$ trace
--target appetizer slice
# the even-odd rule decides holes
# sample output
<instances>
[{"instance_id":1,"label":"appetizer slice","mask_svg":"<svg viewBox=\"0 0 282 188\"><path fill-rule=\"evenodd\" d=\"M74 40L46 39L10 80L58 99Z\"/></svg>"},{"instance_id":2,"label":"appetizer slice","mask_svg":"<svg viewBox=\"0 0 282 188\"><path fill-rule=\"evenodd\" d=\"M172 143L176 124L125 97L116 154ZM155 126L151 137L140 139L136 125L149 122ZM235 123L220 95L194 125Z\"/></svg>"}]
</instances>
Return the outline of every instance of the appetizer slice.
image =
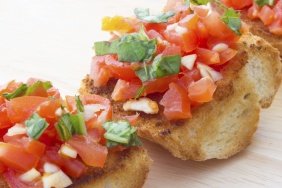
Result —
<instances>
[{"instance_id":1,"label":"appetizer slice","mask_svg":"<svg viewBox=\"0 0 282 188\"><path fill-rule=\"evenodd\" d=\"M92 65L90 74L84 79L80 90L81 94L98 94L113 100L114 118L126 116L134 117L138 128L138 135L161 145L168 150L175 156L182 159L203 160L214 158L222 159L227 158L239 152L250 144L252 136L256 129L261 107L269 107L281 81L281 65L278 51L264 40L249 33L241 21L237 12L232 9L223 8L223 14L214 11L209 4L189 7L186 2L179 0L170 0L166 6L164 12L156 15L151 15L148 9L135 9L135 18L109 17L103 18L103 30L112 32L113 36L110 41L95 42L94 49L97 55L92 58Z\"/></svg>"},{"instance_id":2,"label":"appetizer slice","mask_svg":"<svg viewBox=\"0 0 282 188\"><path fill-rule=\"evenodd\" d=\"M151 161L146 152L141 146L141 143L136 134L136 128L132 127L127 119L115 121L111 121L112 115L112 107L109 100L100 96L96 95L67 96L65 101L60 96L59 91L52 86L51 82L34 79L29 79L27 83L21 83L12 81L0 88L0 129L1 133L0 152L0 187L5 188L48 188L79 187L142 187L149 169Z\"/></svg>"},{"instance_id":3,"label":"appetizer slice","mask_svg":"<svg viewBox=\"0 0 282 188\"><path fill-rule=\"evenodd\" d=\"M268 41L282 53L282 0L226 0L222 0L227 6L232 7L240 11L243 20L250 26L250 30L252 33L261 37Z\"/></svg>"}]
</instances>

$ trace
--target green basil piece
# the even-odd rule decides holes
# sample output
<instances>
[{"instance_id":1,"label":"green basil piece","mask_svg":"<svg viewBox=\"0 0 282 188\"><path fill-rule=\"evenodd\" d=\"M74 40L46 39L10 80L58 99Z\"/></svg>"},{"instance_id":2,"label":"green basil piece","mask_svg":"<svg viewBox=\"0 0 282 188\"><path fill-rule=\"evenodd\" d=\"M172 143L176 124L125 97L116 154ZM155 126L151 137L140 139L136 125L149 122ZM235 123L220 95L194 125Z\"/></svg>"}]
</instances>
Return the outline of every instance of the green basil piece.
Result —
<instances>
[{"instance_id":1,"label":"green basil piece","mask_svg":"<svg viewBox=\"0 0 282 188\"><path fill-rule=\"evenodd\" d=\"M41 87L45 89L46 91L52 87L52 85L50 81L42 82L43 81L38 81L36 82L27 88L26 92L25 93L26 96L29 96L33 94L37 89Z\"/></svg>"},{"instance_id":2,"label":"green basil piece","mask_svg":"<svg viewBox=\"0 0 282 188\"><path fill-rule=\"evenodd\" d=\"M112 42L103 41L94 43L94 47L96 55L100 56L103 55L113 54L117 54L118 58L119 61L126 62L146 62L151 60L156 51L157 47L157 40L155 39L150 40L148 36L146 34L144 30L144 28L141 28L139 32L126 35Z\"/></svg>"},{"instance_id":3,"label":"green basil piece","mask_svg":"<svg viewBox=\"0 0 282 188\"><path fill-rule=\"evenodd\" d=\"M27 128L27 132L28 136L34 139L39 139L40 137L47 128L48 126L48 124L45 119L41 117L36 113L34 113L29 119L25 121L25 125Z\"/></svg>"},{"instance_id":4,"label":"green basil piece","mask_svg":"<svg viewBox=\"0 0 282 188\"><path fill-rule=\"evenodd\" d=\"M224 23L234 32L238 35L241 35L241 32L240 31L242 23L241 24L240 14L233 9L231 8L227 8L229 9L226 9L222 17L221 18Z\"/></svg>"},{"instance_id":5,"label":"green basil piece","mask_svg":"<svg viewBox=\"0 0 282 188\"><path fill-rule=\"evenodd\" d=\"M181 56L177 55L172 55L174 56L157 56L154 60L152 64L153 65L145 65L140 69L136 71L136 75L144 82L158 78L160 78L171 75L178 74L180 70L181 60Z\"/></svg>"},{"instance_id":6,"label":"green basil piece","mask_svg":"<svg viewBox=\"0 0 282 188\"><path fill-rule=\"evenodd\" d=\"M148 8L136 8L135 7L134 12L137 18L146 22L153 23L165 23L169 21L167 20L175 15L175 13L171 11L170 11L163 13L162 13L155 15L150 15L150 12Z\"/></svg>"},{"instance_id":7,"label":"green basil piece","mask_svg":"<svg viewBox=\"0 0 282 188\"><path fill-rule=\"evenodd\" d=\"M144 85L143 85L139 88L138 89L136 93L135 98L136 99L137 99L142 96L142 95L145 91L146 90L146 86Z\"/></svg>"},{"instance_id":8,"label":"green basil piece","mask_svg":"<svg viewBox=\"0 0 282 188\"><path fill-rule=\"evenodd\" d=\"M106 132L104 135L104 136L107 140L107 147L113 147L118 145L129 146L139 146L142 144L136 133L136 128L132 127L128 121L121 120L115 122L113 121L104 123L103 126L106 131Z\"/></svg>"},{"instance_id":9,"label":"green basil piece","mask_svg":"<svg viewBox=\"0 0 282 188\"><path fill-rule=\"evenodd\" d=\"M82 103L82 101L81 101L79 96L75 96L76 106L78 111L80 112L84 112L84 105Z\"/></svg>"},{"instance_id":10,"label":"green basil piece","mask_svg":"<svg viewBox=\"0 0 282 188\"><path fill-rule=\"evenodd\" d=\"M206 5L211 1L213 0L190 0L190 3L197 5Z\"/></svg>"},{"instance_id":11,"label":"green basil piece","mask_svg":"<svg viewBox=\"0 0 282 188\"><path fill-rule=\"evenodd\" d=\"M59 134L59 136L62 141L66 141L70 139L71 139L73 132L74 132L72 123L71 122L70 118L70 114L63 114L56 125L55 126L56 129L58 134Z\"/></svg>"},{"instance_id":12,"label":"green basil piece","mask_svg":"<svg viewBox=\"0 0 282 188\"><path fill-rule=\"evenodd\" d=\"M70 120L73 127L74 133L80 135L86 135L87 133L86 127L83 115L82 113L78 112L77 114L71 115L70 116Z\"/></svg>"},{"instance_id":13,"label":"green basil piece","mask_svg":"<svg viewBox=\"0 0 282 188\"><path fill-rule=\"evenodd\" d=\"M259 6L261 7L265 5L273 6L274 4L274 0L255 0L255 3Z\"/></svg>"},{"instance_id":14,"label":"green basil piece","mask_svg":"<svg viewBox=\"0 0 282 188\"><path fill-rule=\"evenodd\" d=\"M10 100L17 97L23 96L28 88L29 87L25 84L21 84L14 92L10 93L4 93L3 96L5 98L8 100Z\"/></svg>"}]
</instances>

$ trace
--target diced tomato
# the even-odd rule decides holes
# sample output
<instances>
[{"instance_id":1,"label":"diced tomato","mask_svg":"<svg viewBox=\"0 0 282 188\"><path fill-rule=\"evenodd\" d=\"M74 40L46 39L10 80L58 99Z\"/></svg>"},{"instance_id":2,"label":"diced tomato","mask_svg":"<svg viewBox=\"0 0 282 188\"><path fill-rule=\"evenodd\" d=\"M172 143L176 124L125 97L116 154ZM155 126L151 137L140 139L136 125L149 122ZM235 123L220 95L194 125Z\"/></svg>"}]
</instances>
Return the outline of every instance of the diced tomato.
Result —
<instances>
[{"instance_id":1,"label":"diced tomato","mask_svg":"<svg viewBox=\"0 0 282 188\"><path fill-rule=\"evenodd\" d=\"M128 19L121 16L115 16L113 17L104 17L102 21L102 30L107 31L115 31L127 33L133 31L134 31L135 28L127 21Z\"/></svg>"},{"instance_id":2,"label":"diced tomato","mask_svg":"<svg viewBox=\"0 0 282 188\"><path fill-rule=\"evenodd\" d=\"M22 171L26 171L36 166L39 160L39 157L29 153L23 148L7 143L0 142L0 161L8 167L13 169Z\"/></svg>"},{"instance_id":3,"label":"diced tomato","mask_svg":"<svg viewBox=\"0 0 282 188\"><path fill-rule=\"evenodd\" d=\"M59 98L58 99L60 98L60 93L58 89L53 87L47 90L48 96L49 97Z\"/></svg>"},{"instance_id":4,"label":"diced tomato","mask_svg":"<svg viewBox=\"0 0 282 188\"><path fill-rule=\"evenodd\" d=\"M42 159L41 162L43 166L45 162L49 162L58 165L65 173L73 178L77 178L79 177L86 171L87 167L81 162L77 159L66 158L59 155L58 150L59 152L59 147L48 147L46 150L45 155Z\"/></svg>"},{"instance_id":5,"label":"diced tomato","mask_svg":"<svg viewBox=\"0 0 282 188\"><path fill-rule=\"evenodd\" d=\"M221 19L219 14L216 12L214 11L209 14L209 15L202 19L201 19L204 24L206 27L210 35L219 39L229 39L230 41L235 40L239 38Z\"/></svg>"},{"instance_id":6,"label":"diced tomato","mask_svg":"<svg viewBox=\"0 0 282 188\"><path fill-rule=\"evenodd\" d=\"M94 86L97 87L105 86L109 80L112 76L110 72L106 67L105 61L105 57L103 56L94 56L92 59L92 63L91 67L90 78L92 78L94 82Z\"/></svg>"},{"instance_id":7,"label":"diced tomato","mask_svg":"<svg viewBox=\"0 0 282 188\"><path fill-rule=\"evenodd\" d=\"M205 46L206 44L206 42L209 36L209 33L205 25L200 21L198 21L197 24L196 32L199 42L199 46Z\"/></svg>"},{"instance_id":8,"label":"diced tomato","mask_svg":"<svg viewBox=\"0 0 282 188\"><path fill-rule=\"evenodd\" d=\"M13 124L11 123L9 118L8 117L7 109L5 103L4 104L0 104L0 129L7 128L7 127L11 127Z\"/></svg>"},{"instance_id":9,"label":"diced tomato","mask_svg":"<svg viewBox=\"0 0 282 188\"><path fill-rule=\"evenodd\" d=\"M31 93L27 96L35 96L44 97L48 97L48 93L47 93L46 89L45 89L43 84L39 84L37 88Z\"/></svg>"},{"instance_id":10,"label":"diced tomato","mask_svg":"<svg viewBox=\"0 0 282 188\"><path fill-rule=\"evenodd\" d=\"M115 57L110 55L106 55L108 56L105 56L105 63L107 66L107 67L115 78L120 79L127 80L131 80L137 78L137 77L134 70L131 67L130 63L121 62L117 61Z\"/></svg>"},{"instance_id":11,"label":"diced tomato","mask_svg":"<svg viewBox=\"0 0 282 188\"><path fill-rule=\"evenodd\" d=\"M151 29L146 32L149 38L152 39L157 39L158 38L163 39L163 36L158 32L155 30Z\"/></svg>"},{"instance_id":12,"label":"diced tomato","mask_svg":"<svg viewBox=\"0 0 282 188\"><path fill-rule=\"evenodd\" d=\"M28 140L28 141L24 143L24 148L25 148L27 152L40 157L44 154L46 146L46 145L36 140Z\"/></svg>"},{"instance_id":13,"label":"diced tomato","mask_svg":"<svg viewBox=\"0 0 282 188\"><path fill-rule=\"evenodd\" d=\"M205 77L193 83L191 83L188 89L189 97L192 101L196 102L200 102L200 103L204 102L208 102L212 100L213 99L213 95L216 89L216 86L212 79L208 78L210 77Z\"/></svg>"},{"instance_id":14,"label":"diced tomato","mask_svg":"<svg viewBox=\"0 0 282 188\"><path fill-rule=\"evenodd\" d=\"M76 103L75 98L74 96L65 96L66 100L66 102L67 108L70 113L76 113L77 111Z\"/></svg>"},{"instance_id":15,"label":"diced tomato","mask_svg":"<svg viewBox=\"0 0 282 188\"><path fill-rule=\"evenodd\" d=\"M179 46L171 45L170 45L166 47L162 53L163 56L166 56L179 55L181 56L181 49Z\"/></svg>"},{"instance_id":16,"label":"diced tomato","mask_svg":"<svg viewBox=\"0 0 282 188\"><path fill-rule=\"evenodd\" d=\"M183 27L182 28L183 32L180 33L173 30L166 29L164 32L164 36L166 39L167 40L173 44L174 44L181 47L182 50L187 53L191 52L196 49L197 45L198 47L198 42L196 34L191 30ZM179 26L177 27L181 27L182 26Z\"/></svg>"},{"instance_id":17,"label":"diced tomato","mask_svg":"<svg viewBox=\"0 0 282 188\"><path fill-rule=\"evenodd\" d=\"M258 18L259 12L259 7L255 2L248 10L247 14L248 18L253 19L254 19Z\"/></svg>"},{"instance_id":18,"label":"diced tomato","mask_svg":"<svg viewBox=\"0 0 282 188\"><path fill-rule=\"evenodd\" d=\"M166 28L167 27L167 23L144 23L144 25L147 31L153 30L159 33L160 34L162 34ZM150 36L149 34L148 36Z\"/></svg>"},{"instance_id":19,"label":"diced tomato","mask_svg":"<svg viewBox=\"0 0 282 188\"><path fill-rule=\"evenodd\" d=\"M271 25L269 27L270 32L276 35L281 36L282 36L282 1L279 1L281 5L281 8L279 9L277 8L279 3L277 3L274 9L275 13L275 19Z\"/></svg>"},{"instance_id":20,"label":"diced tomato","mask_svg":"<svg viewBox=\"0 0 282 188\"><path fill-rule=\"evenodd\" d=\"M9 186L9 187L14 188L42 188L43 186L42 182L41 180L37 180L33 182L27 183L24 182L20 180L19 176L21 175L15 171L11 169L8 169L7 171L3 173L3 176L5 180Z\"/></svg>"},{"instance_id":21,"label":"diced tomato","mask_svg":"<svg viewBox=\"0 0 282 188\"><path fill-rule=\"evenodd\" d=\"M273 10L268 6L264 5L266 6L263 6L259 12L258 16L264 24L265 25L270 25L274 20L274 15L275 15Z\"/></svg>"},{"instance_id":22,"label":"diced tomato","mask_svg":"<svg viewBox=\"0 0 282 188\"><path fill-rule=\"evenodd\" d=\"M175 83L171 83L169 86L169 90L165 93L161 101L160 100L160 104L164 106L164 113L165 117L169 120L175 120L191 118L192 117L190 107L190 102L188 97L187 92L184 88Z\"/></svg>"},{"instance_id":23,"label":"diced tomato","mask_svg":"<svg viewBox=\"0 0 282 188\"><path fill-rule=\"evenodd\" d=\"M169 76L160 78L154 80L148 81L144 83L145 88L144 95L145 96L149 94L156 93L161 93L166 91L167 89L168 91L169 85L170 83L176 81L178 77L176 76L178 75L171 75L173 76Z\"/></svg>"},{"instance_id":24,"label":"diced tomato","mask_svg":"<svg viewBox=\"0 0 282 188\"><path fill-rule=\"evenodd\" d=\"M236 56L237 52L238 51L231 48L227 48L227 49L221 52L220 52L219 56L220 54L220 64L224 64L229 61Z\"/></svg>"},{"instance_id":25,"label":"diced tomato","mask_svg":"<svg viewBox=\"0 0 282 188\"><path fill-rule=\"evenodd\" d=\"M8 116L11 122L14 123L20 123L26 120L39 106L41 104L46 101L47 101L47 98L35 96L22 96L24 97L20 97L9 100L11 101L6 101L7 111Z\"/></svg>"},{"instance_id":26,"label":"diced tomato","mask_svg":"<svg viewBox=\"0 0 282 188\"><path fill-rule=\"evenodd\" d=\"M41 104L39 110L38 108L38 113L41 117L45 118L47 122L51 123L55 123L58 119L56 115L56 113L57 109L61 107L62 103L60 99L54 98L50 98L49 100Z\"/></svg>"},{"instance_id":27,"label":"diced tomato","mask_svg":"<svg viewBox=\"0 0 282 188\"><path fill-rule=\"evenodd\" d=\"M1 86L0 87L0 94L2 97L2 94L6 93L10 93L17 89L22 83L18 82L16 82L13 80L14 81L10 81L8 84Z\"/></svg>"},{"instance_id":28,"label":"diced tomato","mask_svg":"<svg viewBox=\"0 0 282 188\"><path fill-rule=\"evenodd\" d=\"M201 77L200 71L196 68L195 68L190 71L186 71L182 73L181 72L181 76L176 82L177 84L181 86L187 90L189 86L192 82L200 80L202 76Z\"/></svg>"},{"instance_id":29,"label":"diced tomato","mask_svg":"<svg viewBox=\"0 0 282 188\"><path fill-rule=\"evenodd\" d=\"M233 7L235 9L241 9L251 6L253 4L253 0L222 0L222 1L225 5L229 7Z\"/></svg>"},{"instance_id":30,"label":"diced tomato","mask_svg":"<svg viewBox=\"0 0 282 188\"><path fill-rule=\"evenodd\" d=\"M78 153L81 158L85 164L86 164L93 167L103 167L105 163L108 151L107 148L97 143L92 141L93 140L86 137L80 136L75 136L70 140L66 142L71 145Z\"/></svg>"},{"instance_id":31,"label":"diced tomato","mask_svg":"<svg viewBox=\"0 0 282 188\"><path fill-rule=\"evenodd\" d=\"M195 31L197 28L197 24L199 20L199 17L195 14L190 14L188 15L181 20L179 21L179 25Z\"/></svg>"},{"instance_id":32,"label":"diced tomato","mask_svg":"<svg viewBox=\"0 0 282 188\"><path fill-rule=\"evenodd\" d=\"M214 51L203 48L197 48L195 52L196 52L198 61L200 61L200 62L208 65L219 64L220 62L220 57L219 53Z\"/></svg>"},{"instance_id":33,"label":"diced tomato","mask_svg":"<svg viewBox=\"0 0 282 188\"><path fill-rule=\"evenodd\" d=\"M134 98L137 94L138 89L142 87L142 85L140 81L138 80L134 80L130 82L129 82L119 79L116 84L113 92L112 93L111 98L115 101L124 101L128 99Z\"/></svg>"}]
</instances>

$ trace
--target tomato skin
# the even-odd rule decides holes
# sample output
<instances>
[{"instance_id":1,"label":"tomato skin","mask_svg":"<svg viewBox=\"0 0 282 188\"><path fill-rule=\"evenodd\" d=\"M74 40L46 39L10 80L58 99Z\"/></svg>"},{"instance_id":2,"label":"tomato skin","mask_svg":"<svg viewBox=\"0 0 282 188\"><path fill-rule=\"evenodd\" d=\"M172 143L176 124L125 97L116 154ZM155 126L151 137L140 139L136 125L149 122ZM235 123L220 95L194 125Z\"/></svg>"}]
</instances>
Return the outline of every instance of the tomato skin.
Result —
<instances>
[{"instance_id":1,"label":"tomato skin","mask_svg":"<svg viewBox=\"0 0 282 188\"><path fill-rule=\"evenodd\" d=\"M253 4L253 0L222 0L222 1L225 5L229 7L233 7L235 9L240 10L247 7L251 6Z\"/></svg>"},{"instance_id":2,"label":"tomato skin","mask_svg":"<svg viewBox=\"0 0 282 188\"><path fill-rule=\"evenodd\" d=\"M201 77L200 71L196 68L195 68L190 71L186 71L182 73L180 78L176 81L177 84L181 86L185 89L188 90L189 85L193 82L196 81L200 80L202 76Z\"/></svg>"},{"instance_id":3,"label":"tomato skin","mask_svg":"<svg viewBox=\"0 0 282 188\"><path fill-rule=\"evenodd\" d=\"M5 103L4 104L0 104L0 129L11 127L13 124L11 123L9 118L8 117L7 109Z\"/></svg>"},{"instance_id":4,"label":"tomato skin","mask_svg":"<svg viewBox=\"0 0 282 188\"><path fill-rule=\"evenodd\" d=\"M61 107L62 103L60 99L55 98L51 98L47 101L42 103L39 108L38 113L41 117L45 118L47 122L51 123L51 124L56 122L58 119L58 117L56 115L56 110Z\"/></svg>"},{"instance_id":5,"label":"tomato skin","mask_svg":"<svg viewBox=\"0 0 282 188\"><path fill-rule=\"evenodd\" d=\"M53 87L47 90L48 96L49 97L54 97L58 99L60 98L60 93L58 89Z\"/></svg>"},{"instance_id":6,"label":"tomato skin","mask_svg":"<svg viewBox=\"0 0 282 188\"><path fill-rule=\"evenodd\" d=\"M21 171L27 171L32 168L36 166L39 160L39 157L31 154L26 151L22 148L18 146L17 146L7 143L0 142L0 161L6 165L4 166L6 166L13 169Z\"/></svg>"},{"instance_id":7,"label":"tomato skin","mask_svg":"<svg viewBox=\"0 0 282 188\"><path fill-rule=\"evenodd\" d=\"M106 67L105 61L105 57L103 56L94 56L92 59L91 70L90 74L90 78L93 79L94 83L93 83L95 87L98 87L105 86L109 80L112 76L110 72Z\"/></svg>"},{"instance_id":8,"label":"tomato skin","mask_svg":"<svg viewBox=\"0 0 282 188\"><path fill-rule=\"evenodd\" d=\"M162 93L169 89L169 85L170 83L176 81L178 77L176 76L178 75L170 75L172 76L168 76L160 78L154 80L148 81L144 83L145 87L144 96L149 95L147 94L158 93Z\"/></svg>"},{"instance_id":9,"label":"tomato skin","mask_svg":"<svg viewBox=\"0 0 282 188\"><path fill-rule=\"evenodd\" d=\"M216 86L211 78L205 77L193 83L191 83L188 89L189 97L191 100L192 101L201 103L210 101L213 99L213 95L216 89Z\"/></svg>"},{"instance_id":10,"label":"tomato skin","mask_svg":"<svg viewBox=\"0 0 282 188\"><path fill-rule=\"evenodd\" d=\"M70 140L66 142L73 147L78 153L81 158L86 165L94 167L103 167L105 163L107 156L108 152L107 148L95 142L93 142L93 140L86 137L80 136L75 136Z\"/></svg>"},{"instance_id":11,"label":"tomato skin","mask_svg":"<svg viewBox=\"0 0 282 188\"><path fill-rule=\"evenodd\" d=\"M216 52L203 48L197 48L195 52L196 52L198 61L202 62L203 63L208 65L219 64L220 62L220 56L218 52Z\"/></svg>"},{"instance_id":12,"label":"tomato skin","mask_svg":"<svg viewBox=\"0 0 282 188\"><path fill-rule=\"evenodd\" d=\"M112 93L111 98L115 101L124 101L128 99L134 98L136 96L138 89L142 87L142 85L140 81L138 80L134 80L130 82L129 82L119 79L116 84L113 92Z\"/></svg>"},{"instance_id":13,"label":"tomato skin","mask_svg":"<svg viewBox=\"0 0 282 188\"><path fill-rule=\"evenodd\" d=\"M43 186L42 181L39 181L27 183L22 182L19 177L20 175L20 174L11 169L8 169L7 171L3 173L3 176L5 180L9 186L9 187L14 188L42 188Z\"/></svg>"},{"instance_id":14,"label":"tomato skin","mask_svg":"<svg viewBox=\"0 0 282 188\"><path fill-rule=\"evenodd\" d=\"M199 20L199 17L195 14L190 14L188 15L179 21L179 25L195 31L197 28L197 24Z\"/></svg>"},{"instance_id":15,"label":"tomato skin","mask_svg":"<svg viewBox=\"0 0 282 188\"><path fill-rule=\"evenodd\" d=\"M166 47L162 53L163 56L166 56L179 55L181 56L181 49L179 46L171 45L167 46Z\"/></svg>"},{"instance_id":16,"label":"tomato skin","mask_svg":"<svg viewBox=\"0 0 282 188\"><path fill-rule=\"evenodd\" d=\"M6 93L10 93L17 89L22 83L20 82L16 82L13 80L11 81L7 84L2 86L0 86L0 94L2 97L2 94Z\"/></svg>"},{"instance_id":17,"label":"tomato skin","mask_svg":"<svg viewBox=\"0 0 282 188\"><path fill-rule=\"evenodd\" d=\"M253 19L254 19L258 18L259 10L258 4L257 6L255 2L248 10L247 14L248 18Z\"/></svg>"},{"instance_id":18,"label":"tomato skin","mask_svg":"<svg viewBox=\"0 0 282 188\"><path fill-rule=\"evenodd\" d=\"M183 52L184 51L186 53L193 52L191 51L195 50L198 45L198 42L196 34L191 30L186 28L183 28L187 30L183 33L178 33L174 30L168 30L168 29L164 31L164 35L165 39L171 43L177 45L175 46L180 46Z\"/></svg>"},{"instance_id":19,"label":"tomato skin","mask_svg":"<svg viewBox=\"0 0 282 188\"><path fill-rule=\"evenodd\" d=\"M165 93L161 101L160 102L161 105L164 106L164 113L165 117L169 120L175 120L191 118L192 117L191 112L190 105L190 101L188 97L187 92L184 88L175 83L171 83L169 86L169 90Z\"/></svg>"},{"instance_id":20,"label":"tomato skin","mask_svg":"<svg viewBox=\"0 0 282 188\"><path fill-rule=\"evenodd\" d=\"M25 144L24 142L24 146L27 152L37 156L42 157L45 151L46 147L46 145L36 140L31 140L27 141Z\"/></svg>"},{"instance_id":21,"label":"tomato skin","mask_svg":"<svg viewBox=\"0 0 282 188\"><path fill-rule=\"evenodd\" d=\"M166 28L167 26L167 24L165 23L144 23L144 25L147 31L151 31L150 30L158 32L160 34L162 34Z\"/></svg>"},{"instance_id":22,"label":"tomato skin","mask_svg":"<svg viewBox=\"0 0 282 188\"><path fill-rule=\"evenodd\" d=\"M239 51L229 48L221 52L220 53L220 64L217 65L220 65L224 64L226 63L236 56L238 52Z\"/></svg>"},{"instance_id":23,"label":"tomato skin","mask_svg":"<svg viewBox=\"0 0 282 188\"><path fill-rule=\"evenodd\" d=\"M274 12L270 7L265 5L266 6L263 6L259 12L258 16L264 24L265 25L269 25L274 21L274 17L275 13Z\"/></svg>"},{"instance_id":24,"label":"tomato skin","mask_svg":"<svg viewBox=\"0 0 282 188\"><path fill-rule=\"evenodd\" d=\"M47 99L47 98L35 96L22 96L24 97L20 97L9 100L11 101L6 101L7 111L8 116L11 122L14 123L20 123L24 121L36 110L39 105L48 100Z\"/></svg>"}]
</instances>

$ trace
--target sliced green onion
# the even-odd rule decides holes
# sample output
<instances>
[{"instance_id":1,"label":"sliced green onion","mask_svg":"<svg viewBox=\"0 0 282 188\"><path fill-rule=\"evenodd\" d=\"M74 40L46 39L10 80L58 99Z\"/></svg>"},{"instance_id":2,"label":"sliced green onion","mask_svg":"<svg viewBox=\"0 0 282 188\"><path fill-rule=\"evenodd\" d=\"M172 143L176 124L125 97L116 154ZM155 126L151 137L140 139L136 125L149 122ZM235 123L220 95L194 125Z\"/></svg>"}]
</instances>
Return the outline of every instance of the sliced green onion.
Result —
<instances>
[{"instance_id":1,"label":"sliced green onion","mask_svg":"<svg viewBox=\"0 0 282 188\"><path fill-rule=\"evenodd\" d=\"M40 137L47 128L48 126L48 124L45 119L41 117L36 113L34 113L29 119L25 121L25 125L27 128L27 132L28 136L34 139L39 139Z\"/></svg>"},{"instance_id":2,"label":"sliced green onion","mask_svg":"<svg viewBox=\"0 0 282 188\"><path fill-rule=\"evenodd\" d=\"M3 96L4 97L9 100L14 98L19 97L25 94L25 93L28 88L29 87L25 84L21 84L14 92L10 93L4 93Z\"/></svg>"},{"instance_id":3,"label":"sliced green onion","mask_svg":"<svg viewBox=\"0 0 282 188\"><path fill-rule=\"evenodd\" d=\"M79 96L75 96L76 104L76 106L79 112L84 112L84 107L82 103L82 101L81 101Z\"/></svg>"},{"instance_id":4,"label":"sliced green onion","mask_svg":"<svg viewBox=\"0 0 282 188\"><path fill-rule=\"evenodd\" d=\"M86 127L83 115L82 113L78 112L77 114L71 115L70 116L70 120L72 124L74 131L75 134L82 135L86 135L87 133Z\"/></svg>"},{"instance_id":5,"label":"sliced green onion","mask_svg":"<svg viewBox=\"0 0 282 188\"><path fill-rule=\"evenodd\" d=\"M71 122L70 115L71 114L66 114L62 115L62 116L59 121L55 127L62 141L66 141L70 139L72 136L73 130L73 126Z\"/></svg>"}]
</instances>

